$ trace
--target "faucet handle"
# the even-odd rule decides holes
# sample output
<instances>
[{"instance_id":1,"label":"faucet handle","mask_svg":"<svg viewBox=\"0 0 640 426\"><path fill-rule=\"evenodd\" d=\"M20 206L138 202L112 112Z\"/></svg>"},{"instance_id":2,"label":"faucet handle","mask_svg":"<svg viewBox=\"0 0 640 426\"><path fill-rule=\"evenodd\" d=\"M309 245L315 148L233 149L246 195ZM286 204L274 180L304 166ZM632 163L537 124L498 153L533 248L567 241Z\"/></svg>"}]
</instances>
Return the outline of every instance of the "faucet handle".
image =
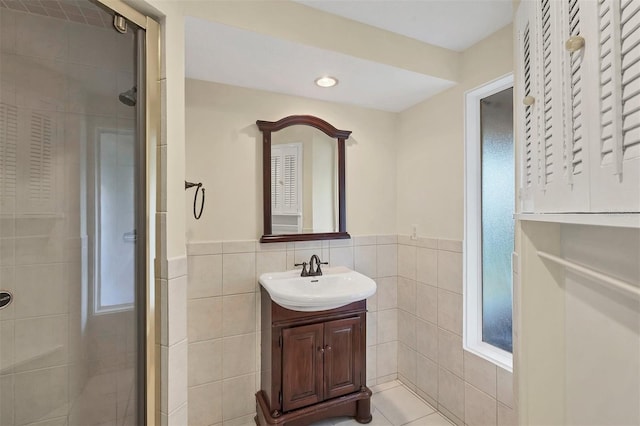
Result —
<instances>
[{"instance_id":1,"label":"faucet handle","mask_svg":"<svg viewBox=\"0 0 640 426\"><path fill-rule=\"evenodd\" d=\"M307 271L306 266L307 268L307 262L303 262L301 263L297 263L293 265L296 266L302 266L301 276L304 277L308 276L309 274Z\"/></svg>"},{"instance_id":2,"label":"faucet handle","mask_svg":"<svg viewBox=\"0 0 640 426\"><path fill-rule=\"evenodd\" d=\"M328 265L328 262L324 262L318 261L317 264L316 271L316 275L322 275L321 265Z\"/></svg>"}]
</instances>

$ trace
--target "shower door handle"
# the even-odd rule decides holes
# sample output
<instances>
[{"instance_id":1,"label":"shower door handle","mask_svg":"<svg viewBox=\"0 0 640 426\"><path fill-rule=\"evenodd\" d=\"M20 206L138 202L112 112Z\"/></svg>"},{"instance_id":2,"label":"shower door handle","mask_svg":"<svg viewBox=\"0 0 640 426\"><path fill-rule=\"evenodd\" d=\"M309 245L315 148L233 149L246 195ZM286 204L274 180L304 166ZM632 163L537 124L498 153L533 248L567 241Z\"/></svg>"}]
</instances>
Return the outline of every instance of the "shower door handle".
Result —
<instances>
[{"instance_id":1,"label":"shower door handle","mask_svg":"<svg viewBox=\"0 0 640 426\"><path fill-rule=\"evenodd\" d=\"M135 242L136 240L136 230L132 230L132 231L124 233L122 237L124 242Z\"/></svg>"}]
</instances>

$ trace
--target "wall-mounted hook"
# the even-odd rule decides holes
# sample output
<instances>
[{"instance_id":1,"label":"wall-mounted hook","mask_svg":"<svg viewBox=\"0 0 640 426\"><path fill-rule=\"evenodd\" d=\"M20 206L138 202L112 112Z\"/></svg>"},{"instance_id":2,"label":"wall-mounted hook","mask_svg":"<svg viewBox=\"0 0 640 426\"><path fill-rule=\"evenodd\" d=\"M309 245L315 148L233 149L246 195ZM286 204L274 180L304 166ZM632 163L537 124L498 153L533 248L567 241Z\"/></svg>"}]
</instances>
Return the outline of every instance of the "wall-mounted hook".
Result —
<instances>
[{"instance_id":1,"label":"wall-mounted hook","mask_svg":"<svg viewBox=\"0 0 640 426\"><path fill-rule=\"evenodd\" d=\"M205 199L205 190L201 182L196 183L185 181L185 190L186 190L192 187L196 187L196 191L194 195L193 212L194 216L196 220L200 219L203 211ZM202 199L200 209L198 214L197 212L197 203L198 193L200 189L202 192Z\"/></svg>"}]
</instances>

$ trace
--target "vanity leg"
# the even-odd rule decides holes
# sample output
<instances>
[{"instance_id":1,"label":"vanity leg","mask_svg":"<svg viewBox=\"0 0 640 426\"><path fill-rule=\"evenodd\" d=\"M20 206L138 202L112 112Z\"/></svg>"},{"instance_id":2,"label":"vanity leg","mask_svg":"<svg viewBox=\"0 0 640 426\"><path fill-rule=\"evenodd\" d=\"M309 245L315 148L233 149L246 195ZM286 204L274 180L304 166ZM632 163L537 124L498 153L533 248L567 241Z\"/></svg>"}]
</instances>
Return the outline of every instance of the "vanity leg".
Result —
<instances>
[{"instance_id":1,"label":"vanity leg","mask_svg":"<svg viewBox=\"0 0 640 426\"><path fill-rule=\"evenodd\" d=\"M371 409L370 398L367 398L356 401L356 415L355 419L358 423L365 424L370 423L372 420Z\"/></svg>"}]
</instances>

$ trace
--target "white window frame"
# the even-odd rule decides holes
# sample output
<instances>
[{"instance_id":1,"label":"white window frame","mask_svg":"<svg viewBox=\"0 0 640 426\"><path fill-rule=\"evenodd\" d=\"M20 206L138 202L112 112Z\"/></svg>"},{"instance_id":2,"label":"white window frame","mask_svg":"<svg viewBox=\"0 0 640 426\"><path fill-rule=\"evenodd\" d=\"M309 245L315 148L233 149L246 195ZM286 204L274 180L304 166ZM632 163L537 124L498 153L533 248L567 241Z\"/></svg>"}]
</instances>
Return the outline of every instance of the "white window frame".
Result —
<instances>
[{"instance_id":1,"label":"white window frame","mask_svg":"<svg viewBox=\"0 0 640 426\"><path fill-rule=\"evenodd\" d=\"M513 369L513 354L482 341L482 240L481 236L482 226L481 158L481 128L480 103L482 99L509 88L513 87L513 73L508 74L465 93L465 189L464 193L465 201L463 268L463 348L509 371Z\"/></svg>"}]
</instances>

